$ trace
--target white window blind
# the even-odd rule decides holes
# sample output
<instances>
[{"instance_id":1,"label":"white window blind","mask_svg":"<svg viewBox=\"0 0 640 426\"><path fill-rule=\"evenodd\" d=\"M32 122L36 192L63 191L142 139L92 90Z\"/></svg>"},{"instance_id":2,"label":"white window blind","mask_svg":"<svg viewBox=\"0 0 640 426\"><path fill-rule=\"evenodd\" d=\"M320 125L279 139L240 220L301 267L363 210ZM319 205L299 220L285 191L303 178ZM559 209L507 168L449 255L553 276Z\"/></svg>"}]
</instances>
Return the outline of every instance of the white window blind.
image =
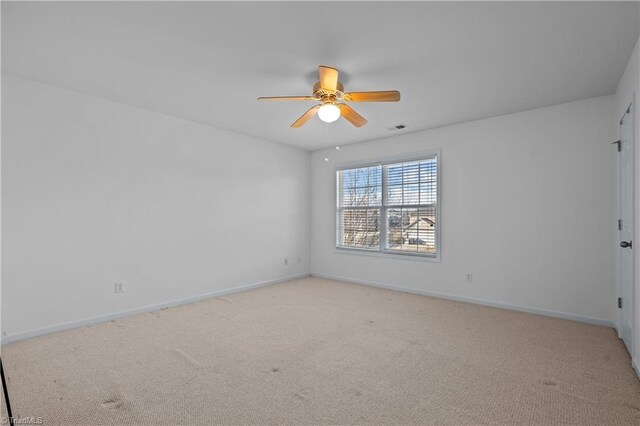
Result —
<instances>
[{"instance_id":1,"label":"white window blind","mask_svg":"<svg viewBox=\"0 0 640 426\"><path fill-rule=\"evenodd\" d=\"M376 249L380 247L380 220L382 201L382 170L380 166L373 166L338 171L338 219L339 223L338 246L367 249Z\"/></svg>"},{"instance_id":2,"label":"white window blind","mask_svg":"<svg viewBox=\"0 0 640 426\"><path fill-rule=\"evenodd\" d=\"M409 254L436 257L438 253L438 159L435 154L416 160L386 163L370 166L345 169L337 171L337 247L400 254Z\"/></svg>"}]
</instances>

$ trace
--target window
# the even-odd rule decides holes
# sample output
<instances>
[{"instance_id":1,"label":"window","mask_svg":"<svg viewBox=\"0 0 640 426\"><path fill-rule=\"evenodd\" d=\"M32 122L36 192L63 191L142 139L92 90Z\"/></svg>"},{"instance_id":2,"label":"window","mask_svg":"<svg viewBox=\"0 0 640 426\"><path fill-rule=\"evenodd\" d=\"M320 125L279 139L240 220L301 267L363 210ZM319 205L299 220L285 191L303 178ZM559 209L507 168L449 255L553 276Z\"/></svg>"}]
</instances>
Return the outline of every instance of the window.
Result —
<instances>
[{"instance_id":1,"label":"window","mask_svg":"<svg viewBox=\"0 0 640 426\"><path fill-rule=\"evenodd\" d=\"M395 254L410 254L437 258L439 237L438 222L438 157L434 153L415 160L383 163L361 167L344 169L337 171L337 247Z\"/></svg>"}]
</instances>

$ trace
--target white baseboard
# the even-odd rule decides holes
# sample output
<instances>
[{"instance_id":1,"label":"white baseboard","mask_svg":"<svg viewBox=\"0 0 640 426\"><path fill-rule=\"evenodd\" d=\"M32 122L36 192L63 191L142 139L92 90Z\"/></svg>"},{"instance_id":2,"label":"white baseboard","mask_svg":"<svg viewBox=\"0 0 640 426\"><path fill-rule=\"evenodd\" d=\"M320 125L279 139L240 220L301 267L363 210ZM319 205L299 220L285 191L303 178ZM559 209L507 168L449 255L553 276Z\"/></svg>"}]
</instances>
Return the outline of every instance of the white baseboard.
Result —
<instances>
[{"instance_id":1,"label":"white baseboard","mask_svg":"<svg viewBox=\"0 0 640 426\"><path fill-rule=\"evenodd\" d=\"M302 273L300 274L292 275L227 289L219 290L199 295L126 310L108 314L55 325L2 337L1 342L2 345L26 339L81 327L95 324L141 313L151 312L166 308L195 302L211 298L244 291L256 288L275 284L306 277L310 275L309 273Z\"/></svg>"},{"instance_id":2,"label":"white baseboard","mask_svg":"<svg viewBox=\"0 0 640 426\"><path fill-rule=\"evenodd\" d=\"M485 300L462 296L437 292L423 290L413 289L377 282L327 274L316 272L311 272L311 276L352 283L376 287L427 296L488 306L493 307L540 315L570 320L597 325L609 327L614 327L614 323L607 320L548 310Z\"/></svg>"}]
</instances>

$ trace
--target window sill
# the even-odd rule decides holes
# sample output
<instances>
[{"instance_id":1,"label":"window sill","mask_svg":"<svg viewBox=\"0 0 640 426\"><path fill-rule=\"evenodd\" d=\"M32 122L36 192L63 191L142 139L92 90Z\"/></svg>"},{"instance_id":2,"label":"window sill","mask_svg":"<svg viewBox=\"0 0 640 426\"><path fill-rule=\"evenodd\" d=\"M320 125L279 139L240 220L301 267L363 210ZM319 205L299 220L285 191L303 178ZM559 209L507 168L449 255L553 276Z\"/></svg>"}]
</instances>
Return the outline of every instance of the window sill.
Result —
<instances>
[{"instance_id":1,"label":"window sill","mask_svg":"<svg viewBox=\"0 0 640 426\"><path fill-rule=\"evenodd\" d=\"M335 247L335 254L342 254L364 256L375 257L387 259L402 260L416 261L433 262L440 263L440 255L430 256L409 253L403 254L385 251L370 250L364 249L349 248Z\"/></svg>"}]
</instances>

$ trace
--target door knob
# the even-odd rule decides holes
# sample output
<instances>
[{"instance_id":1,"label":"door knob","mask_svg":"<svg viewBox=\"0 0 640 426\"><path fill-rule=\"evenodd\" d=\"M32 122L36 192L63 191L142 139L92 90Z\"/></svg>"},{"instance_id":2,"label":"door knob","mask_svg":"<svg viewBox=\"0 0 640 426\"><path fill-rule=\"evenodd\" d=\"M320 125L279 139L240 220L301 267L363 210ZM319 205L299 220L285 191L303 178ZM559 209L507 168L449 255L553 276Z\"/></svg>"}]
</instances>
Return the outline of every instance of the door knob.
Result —
<instances>
[{"instance_id":1,"label":"door knob","mask_svg":"<svg viewBox=\"0 0 640 426\"><path fill-rule=\"evenodd\" d=\"M622 248L632 248L632 241L626 242L628 241L623 241L619 243Z\"/></svg>"}]
</instances>

